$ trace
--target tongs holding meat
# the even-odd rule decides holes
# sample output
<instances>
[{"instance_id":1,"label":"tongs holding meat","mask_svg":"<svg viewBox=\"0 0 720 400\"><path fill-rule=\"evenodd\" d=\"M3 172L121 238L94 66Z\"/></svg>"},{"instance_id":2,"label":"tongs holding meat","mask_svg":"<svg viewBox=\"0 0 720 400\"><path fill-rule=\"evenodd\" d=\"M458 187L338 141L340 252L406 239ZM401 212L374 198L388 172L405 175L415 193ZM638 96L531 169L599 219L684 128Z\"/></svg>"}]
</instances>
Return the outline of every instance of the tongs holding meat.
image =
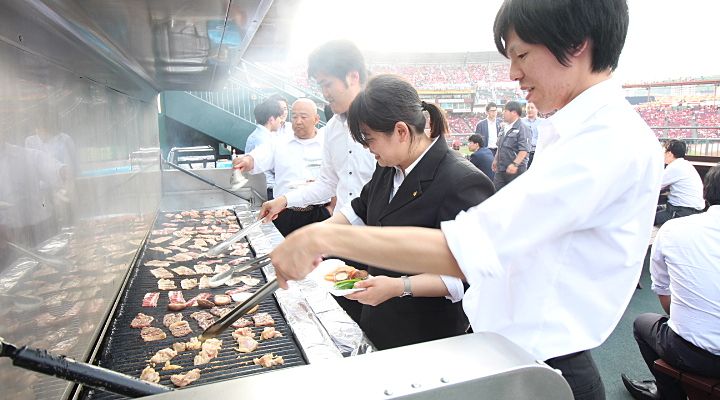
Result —
<instances>
[{"instance_id":1,"label":"tongs holding meat","mask_svg":"<svg viewBox=\"0 0 720 400\"><path fill-rule=\"evenodd\" d=\"M130 397L137 397L168 392L174 389L144 381L110 370L90 364L79 362L67 357L51 355L47 351L31 348L24 346L19 348L0 339L1 350L0 356L12 358L14 365L30 370L72 381L89 387Z\"/></svg>"},{"instance_id":2,"label":"tongs holding meat","mask_svg":"<svg viewBox=\"0 0 720 400\"><path fill-rule=\"evenodd\" d=\"M225 271L216 275L209 279L209 286L212 288L217 288L229 280L234 273L238 273L249 272L266 266L271 263L269 255L265 255L255 259L236 265Z\"/></svg>"},{"instance_id":3,"label":"tongs holding meat","mask_svg":"<svg viewBox=\"0 0 720 400\"><path fill-rule=\"evenodd\" d=\"M250 297L205 330L200 337L200 342L217 336L233 324L238 319L258 304L267 297L274 293L279 287L278 281L274 278L264 285Z\"/></svg>"}]
</instances>

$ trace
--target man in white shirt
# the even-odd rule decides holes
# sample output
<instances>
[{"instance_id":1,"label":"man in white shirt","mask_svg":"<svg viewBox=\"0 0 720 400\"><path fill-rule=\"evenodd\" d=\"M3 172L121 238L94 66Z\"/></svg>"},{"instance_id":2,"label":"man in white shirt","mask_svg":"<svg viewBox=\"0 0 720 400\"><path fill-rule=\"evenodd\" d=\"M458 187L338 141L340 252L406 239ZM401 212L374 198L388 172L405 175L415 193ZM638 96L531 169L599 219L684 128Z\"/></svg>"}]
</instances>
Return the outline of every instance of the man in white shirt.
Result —
<instances>
[{"instance_id":1,"label":"man in white shirt","mask_svg":"<svg viewBox=\"0 0 720 400\"><path fill-rule=\"evenodd\" d=\"M716 165L706 174L704 190L706 200L710 206L707 212L676 219L665 223L659 231L653 244L651 262L652 289L658 296L661 304L668 316L652 313L643 314L637 317L634 323L634 334L645 363L656 378L656 383L652 381L639 382L622 375L623 382L634 398L661 399L686 399L686 394L678 381L663 374L656 374L653 367L654 361L661 358L672 366L683 371L720 379L720 165Z\"/></svg>"},{"instance_id":2,"label":"man in white shirt","mask_svg":"<svg viewBox=\"0 0 720 400\"><path fill-rule=\"evenodd\" d=\"M273 98L269 98L255 107L254 111L254 115L257 126L255 130L248 136L245 147L245 154L249 153L259 146L270 141L284 122L283 115L287 116L287 111L282 111L281 102ZM273 199L273 189L275 185L275 175L273 170L265 171L267 192L267 199Z\"/></svg>"},{"instance_id":3,"label":"man in white shirt","mask_svg":"<svg viewBox=\"0 0 720 400\"><path fill-rule=\"evenodd\" d=\"M475 133L481 135L485 144L492 152L494 156L497 150L497 139L501 129L501 123L497 118L497 105L493 102L489 102L486 106L486 110L487 118L479 122L476 127Z\"/></svg>"},{"instance_id":4,"label":"man in white shirt","mask_svg":"<svg viewBox=\"0 0 720 400\"><path fill-rule=\"evenodd\" d=\"M702 181L697 171L691 163L684 159L686 152L686 143L674 139L667 142L664 147L664 154L666 167L663 174L662 185L662 190L669 189L666 207L656 213L654 222L655 226L660 226L670 219L692 215L703 211L705 204L703 197L703 186Z\"/></svg>"},{"instance_id":5,"label":"man in white shirt","mask_svg":"<svg viewBox=\"0 0 720 400\"><path fill-rule=\"evenodd\" d=\"M281 287L286 287L288 279L301 279L315 267L321 254L334 254L392 270L410 273L431 273L464 277L470 285L462 303L474 331L490 331L499 333L563 373L576 399L604 399L604 387L589 350L602 344L616 326L632 296L640 275L661 180L662 164L655 135L627 101L619 84L610 79L624 45L629 19L626 0L592 0L560 3L534 0L504 0L494 24L495 41L499 51L510 59L510 78L517 81L541 112L559 110L540 127L540 139L533 167L497 194L435 229L408 227L362 227L316 224L303 228L288 238L270 254ZM613 154L613 163L607 163L607 154Z\"/></svg>"},{"instance_id":6,"label":"man in white shirt","mask_svg":"<svg viewBox=\"0 0 720 400\"><path fill-rule=\"evenodd\" d=\"M368 80L364 58L355 45L347 41L338 40L329 42L319 47L309 56L308 73L319 85L334 114L324 129L325 139L321 170L317 179L309 184L286 193L262 205L261 214L267 220L271 220L287 207L305 207L335 196L337 200L336 208L340 208L351 200L359 195L362 188L370 179L375 168L375 160L369 151L352 139L345 115L352 101Z\"/></svg>"},{"instance_id":7,"label":"man in white shirt","mask_svg":"<svg viewBox=\"0 0 720 400\"><path fill-rule=\"evenodd\" d=\"M289 191L307 184L315 180L322 160L323 148L322 136L318 136L316 125L320 121L315 103L311 99L301 98L292 105L292 120L294 136L278 136L256 148L245 156L234 160L234 168L255 174L271 170L275 171L276 184L275 188L279 196L283 196ZM314 204L300 208L290 208L280 214L274 222L280 233L286 236L295 230L310 223L321 221L328 218L330 214L326 207L330 200L328 197Z\"/></svg>"},{"instance_id":8,"label":"man in white shirt","mask_svg":"<svg viewBox=\"0 0 720 400\"><path fill-rule=\"evenodd\" d=\"M531 149L528 156L528 163L527 167L529 168L532 163L537 145L538 139L538 134L537 125L544 119L539 117L537 108L533 102L527 102L526 107L526 112L527 116L521 119L530 130L531 134Z\"/></svg>"}]
</instances>

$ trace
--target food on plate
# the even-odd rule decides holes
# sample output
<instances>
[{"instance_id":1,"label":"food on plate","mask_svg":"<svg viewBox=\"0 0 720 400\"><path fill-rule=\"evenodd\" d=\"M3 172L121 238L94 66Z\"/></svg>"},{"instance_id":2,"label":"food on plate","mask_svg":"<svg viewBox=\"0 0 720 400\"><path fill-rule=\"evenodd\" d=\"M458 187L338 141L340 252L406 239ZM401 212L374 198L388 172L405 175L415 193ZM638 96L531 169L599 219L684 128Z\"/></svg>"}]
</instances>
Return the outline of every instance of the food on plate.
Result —
<instances>
[{"instance_id":1,"label":"food on plate","mask_svg":"<svg viewBox=\"0 0 720 400\"><path fill-rule=\"evenodd\" d=\"M136 317L132 320L131 325L130 323L131 328L142 328L150 326L152 322L154 319L154 317L146 315L142 313L138 313Z\"/></svg>"},{"instance_id":2,"label":"food on plate","mask_svg":"<svg viewBox=\"0 0 720 400\"><path fill-rule=\"evenodd\" d=\"M252 316L256 327L273 326L274 326L274 321L272 317L269 313L265 312L262 312Z\"/></svg>"},{"instance_id":3,"label":"food on plate","mask_svg":"<svg viewBox=\"0 0 720 400\"><path fill-rule=\"evenodd\" d=\"M284 359L280 356L275 357L273 353L269 353L258 358L253 359L254 364L259 365L265 368L270 368L274 366L284 364Z\"/></svg>"},{"instance_id":4,"label":"food on plate","mask_svg":"<svg viewBox=\"0 0 720 400\"><path fill-rule=\"evenodd\" d=\"M162 340L166 338L166 334L159 328L153 327L144 327L141 331L141 336L143 340L147 342L151 341Z\"/></svg>"},{"instance_id":5,"label":"food on plate","mask_svg":"<svg viewBox=\"0 0 720 400\"><path fill-rule=\"evenodd\" d=\"M144 371L142 371L139 379L145 381L154 383L158 383L160 381L160 377L159 373L155 371L155 369L149 366L147 366L147 367L142 370Z\"/></svg>"},{"instance_id":6,"label":"food on plate","mask_svg":"<svg viewBox=\"0 0 720 400\"><path fill-rule=\"evenodd\" d=\"M362 280L368 277L367 271L354 268L354 267L344 264L329 273L325 274L325 279L332 282L339 282L354 279Z\"/></svg>"},{"instance_id":7,"label":"food on plate","mask_svg":"<svg viewBox=\"0 0 720 400\"><path fill-rule=\"evenodd\" d=\"M277 331L274 327L265 327L261 333L260 335L261 339L266 340L274 338L282 337L283 336L281 332Z\"/></svg>"},{"instance_id":8,"label":"food on plate","mask_svg":"<svg viewBox=\"0 0 720 400\"><path fill-rule=\"evenodd\" d=\"M200 370L196 368L184 374L175 374L170 376L170 379L173 384L178 387L182 387L186 386L200 378Z\"/></svg>"},{"instance_id":9,"label":"food on plate","mask_svg":"<svg viewBox=\"0 0 720 400\"><path fill-rule=\"evenodd\" d=\"M154 353L156 354L151 357L150 362L156 364L162 364L168 361L177 356L177 352L170 348L164 348Z\"/></svg>"},{"instance_id":10,"label":"food on plate","mask_svg":"<svg viewBox=\"0 0 720 400\"><path fill-rule=\"evenodd\" d=\"M335 283L333 287L336 289L341 290L353 289L356 282L358 282L362 280L363 279L359 279L355 278L357 279L351 279L340 281Z\"/></svg>"},{"instance_id":11,"label":"food on plate","mask_svg":"<svg viewBox=\"0 0 720 400\"><path fill-rule=\"evenodd\" d=\"M149 292L144 295L142 306L145 307L156 307L159 297L160 293L158 292Z\"/></svg>"}]
</instances>

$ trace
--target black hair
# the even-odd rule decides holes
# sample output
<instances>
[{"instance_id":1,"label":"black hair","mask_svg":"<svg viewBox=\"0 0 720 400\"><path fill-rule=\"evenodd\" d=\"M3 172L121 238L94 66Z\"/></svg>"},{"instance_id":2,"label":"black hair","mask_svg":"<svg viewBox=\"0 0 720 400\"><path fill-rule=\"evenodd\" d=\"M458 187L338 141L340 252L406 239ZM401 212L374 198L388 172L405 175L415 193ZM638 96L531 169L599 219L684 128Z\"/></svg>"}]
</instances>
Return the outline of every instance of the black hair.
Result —
<instances>
[{"instance_id":1,"label":"black hair","mask_svg":"<svg viewBox=\"0 0 720 400\"><path fill-rule=\"evenodd\" d=\"M368 75L367 69L364 58L361 52L352 42L345 40L335 40L326 43L317 48L309 55L308 62L308 77L315 78L318 73L324 73L336 77L344 82L347 74L353 71L357 71L360 79L360 83L363 84L367 81Z\"/></svg>"},{"instance_id":2,"label":"black hair","mask_svg":"<svg viewBox=\"0 0 720 400\"><path fill-rule=\"evenodd\" d=\"M285 104L289 104L287 98L282 95L278 93L272 95L267 99L270 100L281 101L285 103Z\"/></svg>"},{"instance_id":3,"label":"black hair","mask_svg":"<svg viewBox=\"0 0 720 400\"><path fill-rule=\"evenodd\" d=\"M563 66L569 66L569 56L587 40L592 47L592 71L597 73L608 69L615 70L626 38L629 21L628 9L626 0L505 0L496 16L493 29L496 46L499 52L507 58L506 40L510 31L514 30L520 39L531 44L539 44L545 46Z\"/></svg>"},{"instance_id":4,"label":"black hair","mask_svg":"<svg viewBox=\"0 0 720 400\"><path fill-rule=\"evenodd\" d=\"M363 124L375 131L382 132L391 135L397 122L405 122L414 134L424 134L426 119L423 111L427 111L430 117L431 138L435 138L448 132L447 121L442 110L434 104L426 103L420 99L418 94L412 85L399 76L387 74L373 76L368 83L366 88L358 94L351 104L347 116L348 125L354 140L367 147L366 137L359 125Z\"/></svg>"},{"instance_id":5,"label":"black hair","mask_svg":"<svg viewBox=\"0 0 720 400\"><path fill-rule=\"evenodd\" d=\"M283 115L283 111L277 99L273 99L272 97L257 105L254 110L254 115L256 123L264 125L268 122L271 117L279 118Z\"/></svg>"},{"instance_id":6,"label":"black hair","mask_svg":"<svg viewBox=\"0 0 720 400\"><path fill-rule=\"evenodd\" d=\"M486 106L485 110L486 110L487 113L490 109L490 108L495 107L497 110L497 106L496 103L492 102L489 102Z\"/></svg>"},{"instance_id":7,"label":"black hair","mask_svg":"<svg viewBox=\"0 0 720 400\"><path fill-rule=\"evenodd\" d=\"M665 147L666 151L670 151L675 158L681 158L685 156L687 149L687 145L683 141L672 139L665 143Z\"/></svg>"},{"instance_id":8,"label":"black hair","mask_svg":"<svg viewBox=\"0 0 720 400\"><path fill-rule=\"evenodd\" d=\"M504 109L508 111L515 112L518 116L522 116L522 106L519 102L515 101L510 101L505 104Z\"/></svg>"},{"instance_id":9,"label":"black hair","mask_svg":"<svg viewBox=\"0 0 720 400\"><path fill-rule=\"evenodd\" d=\"M469 142L471 142L475 143L479 145L479 147L484 147L484 142L482 136L478 134L472 134L468 139Z\"/></svg>"},{"instance_id":10,"label":"black hair","mask_svg":"<svg viewBox=\"0 0 720 400\"><path fill-rule=\"evenodd\" d=\"M716 205L720 205L720 163L718 163L707 172L704 178L704 196L707 203L711 206Z\"/></svg>"}]
</instances>

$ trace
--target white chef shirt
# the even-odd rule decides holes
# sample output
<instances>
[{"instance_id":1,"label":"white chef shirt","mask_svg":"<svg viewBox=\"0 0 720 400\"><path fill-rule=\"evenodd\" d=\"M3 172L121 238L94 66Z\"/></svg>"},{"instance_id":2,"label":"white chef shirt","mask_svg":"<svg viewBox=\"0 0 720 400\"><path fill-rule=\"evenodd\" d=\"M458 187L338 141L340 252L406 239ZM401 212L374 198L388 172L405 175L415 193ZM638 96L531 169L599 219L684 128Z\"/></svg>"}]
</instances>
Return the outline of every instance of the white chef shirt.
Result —
<instances>
[{"instance_id":1,"label":"white chef shirt","mask_svg":"<svg viewBox=\"0 0 720 400\"><path fill-rule=\"evenodd\" d=\"M671 295L669 327L684 339L696 346L716 355L720 355L720 204L709 207L708 212L670 220L661 227L653 244L651 264L652 289L657 295Z\"/></svg>"},{"instance_id":2,"label":"white chef shirt","mask_svg":"<svg viewBox=\"0 0 720 400\"><path fill-rule=\"evenodd\" d=\"M597 347L608 337L621 317L636 287L651 231L663 164L655 135L625 99L619 84L609 80L592 86L538 126L540 138L532 168L514 180L512 184L475 207L442 224L442 229L450 249L471 286L462 302L474 331L491 331L501 334L542 360Z\"/></svg>"},{"instance_id":3,"label":"white chef shirt","mask_svg":"<svg viewBox=\"0 0 720 400\"><path fill-rule=\"evenodd\" d=\"M688 207L700 210L705 209L705 203L703 195L703 183L697 171L691 163L683 158L678 158L666 166L664 172L661 187L665 188L669 186L668 202L675 206Z\"/></svg>"},{"instance_id":4,"label":"white chef shirt","mask_svg":"<svg viewBox=\"0 0 720 400\"><path fill-rule=\"evenodd\" d=\"M248 154L254 158L254 167L250 173L257 174L271 169L275 170L275 195L279 196L285 194L291 190L317 178L322 159L323 149L323 136L319 132L313 139L299 139L294 134L290 136L286 135L273 137L270 141L261 145ZM325 204L331 199L327 197L311 204Z\"/></svg>"},{"instance_id":5,"label":"white chef shirt","mask_svg":"<svg viewBox=\"0 0 720 400\"><path fill-rule=\"evenodd\" d=\"M445 297L454 303L462 300L464 293L464 286L460 279L453 277L441 275L441 279L450 293ZM435 138L425 151L403 172L401 168L395 167L395 172L393 184L393 189L389 201L390 202L407 176L425 155L439 138ZM352 225L361 226L365 226L364 222L355 212L349 200L340 211Z\"/></svg>"},{"instance_id":6,"label":"white chef shirt","mask_svg":"<svg viewBox=\"0 0 720 400\"><path fill-rule=\"evenodd\" d=\"M353 140L348 127L346 118L342 115L336 114L327 124L324 131L325 138L321 171L318 177L315 181L296 190L285 193L288 207L302 207L312 204L316 204L332 196L337 196L336 209L340 209L353 198L359 196L361 189L371 179L376 163L373 155L361 145Z\"/></svg>"},{"instance_id":7,"label":"white chef shirt","mask_svg":"<svg viewBox=\"0 0 720 400\"><path fill-rule=\"evenodd\" d=\"M489 121L491 120L487 119L488 129L488 142L487 147L490 148L497 148L497 139L498 135L497 120Z\"/></svg>"}]
</instances>

